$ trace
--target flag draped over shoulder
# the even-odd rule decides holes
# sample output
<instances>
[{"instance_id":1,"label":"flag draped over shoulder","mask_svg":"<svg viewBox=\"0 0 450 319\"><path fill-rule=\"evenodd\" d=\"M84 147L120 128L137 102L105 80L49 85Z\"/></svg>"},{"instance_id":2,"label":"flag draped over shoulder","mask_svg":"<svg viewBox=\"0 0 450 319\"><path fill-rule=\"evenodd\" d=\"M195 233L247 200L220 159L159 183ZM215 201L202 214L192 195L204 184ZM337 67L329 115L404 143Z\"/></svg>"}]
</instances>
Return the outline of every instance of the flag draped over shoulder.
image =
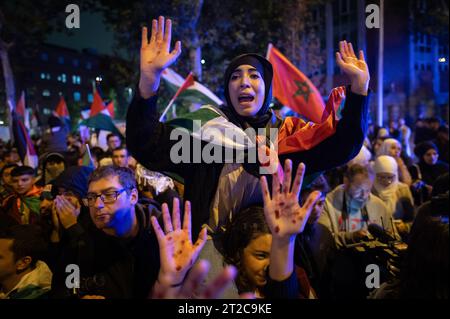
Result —
<instances>
[{"instance_id":1,"label":"flag draped over shoulder","mask_svg":"<svg viewBox=\"0 0 450 319\"><path fill-rule=\"evenodd\" d=\"M325 108L330 110L330 115L321 123L317 123L307 122L301 119L294 117L286 117L279 128L277 138L279 155L309 150L321 142L335 133L340 114L345 102L345 87L333 88ZM255 146L254 141L250 140L248 136L244 130L232 123L220 109L211 105L204 105L199 110L167 122L171 127L183 128L190 132L192 137L228 148L233 148L237 150L248 149Z\"/></svg>"},{"instance_id":2,"label":"flag draped over shoulder","mask_svg":"<svg viewBox=\"0 0 450 319\"><path fill-rule=\"evenodd\" d=\"M267 54L267 58L272 64L274 73L273 80L273 95L278 101L287 106L297 113L305 117L310 121L317 123L321 123L325 121L330 113L326 109L323 100L319 92L312 82L283 55L283 54L270 44Z\"/></svg>"},{"instance_id":3,"label":"flag draped over shoulder","mask_svg":"<svg viewBox=\"0 0 450 319\"><path fill-rule=\"evenodd\" d=\"M339 115L345 103L345 87L333 88L326 105L326 109L329 110L330 114L323 122L319 123L307 122L299 118L293 117L287 117L280 128L278 138L278 154L287 154L310 149L335 133L338 120L340 119Z\"/></svg>"},{"instance_id":4,"label":"flag draped over shoulder","mask_svg":"<svg viewBox=\"0 0 450 319\"><path fill-rule=\"evenodd\" d=\"M32 142L24 125L15 112L12 115L12 129L15 143L17 147L19 155L24 165L29 166L33 168L38 168L38 157Z\"/></svg>"},{"instance_id":5,"label":"flag draped over shoulder","mask_svg":"<svg viewBox=\"0 0 450 319\"><path fill-rule=\"evenodd\" d=\"M187 81L172 69L168 68L162 72L162 78L170 91L174 94L178 93L177 98L187 100L193 103L208 104L218 106L224 103L215 95L215 94L203 85L196 81ZM183 89L178 92L179 90L186 82L188 84Z\"/></svg>"}]
</instances>

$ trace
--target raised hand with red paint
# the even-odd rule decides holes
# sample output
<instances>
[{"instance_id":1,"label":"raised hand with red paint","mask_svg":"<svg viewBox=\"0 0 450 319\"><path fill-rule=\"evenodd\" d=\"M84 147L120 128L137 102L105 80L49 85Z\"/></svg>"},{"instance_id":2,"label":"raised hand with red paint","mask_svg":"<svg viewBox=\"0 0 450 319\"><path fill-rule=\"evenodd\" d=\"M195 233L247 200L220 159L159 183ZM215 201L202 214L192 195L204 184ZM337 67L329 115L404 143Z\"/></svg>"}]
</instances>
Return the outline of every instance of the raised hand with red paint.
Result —
<instances>
[{"instance_id":1,"label":"raised hand with red paint","mask_svg":"<svg viewBox=\"0 0 450 319\"><path fill-rule=\"evenodd\" d=\"M179 288L183 282L188 271L194 264L198 257L201 250L206 242L207 236L206 228L202 229L195 244L192 242L191 229L191 206L189 201L185 202L183 225L181 225L180 218L179 200L176 197L173 201L173 206L172 219L170 215L168 205L164 203L162 206L162 214L164 225L164 231L163 231L154 215L151 219L152 225L155 231L158 241L160 252L160 270L158 278L158 282L163 285L175 288Z\"/></svg>"},{"instance_id":2,"label":"raised hand with red paint","mask_svg":"<svg viewBox=\"0 0 450 319\"><path fill-rule=\"evenodd\" d=\"M272 240L269 274L272 279L280 281L284 280L290 276L293 270L294 241L297 235L302 232L308 219L312 209L322 194L318 191L311 193L303 207L299 205L299 195L304 176L305 168L303 163L299 164L293 184L291 186L292 178L292 160L286 160L284 170L284 178L280 180L278 173L272 174L272 195L270 194L266 177L261 177L261 184L264 202L264 210L266 221L271 231L273 239Z\"/></svg>"}]
</instances>

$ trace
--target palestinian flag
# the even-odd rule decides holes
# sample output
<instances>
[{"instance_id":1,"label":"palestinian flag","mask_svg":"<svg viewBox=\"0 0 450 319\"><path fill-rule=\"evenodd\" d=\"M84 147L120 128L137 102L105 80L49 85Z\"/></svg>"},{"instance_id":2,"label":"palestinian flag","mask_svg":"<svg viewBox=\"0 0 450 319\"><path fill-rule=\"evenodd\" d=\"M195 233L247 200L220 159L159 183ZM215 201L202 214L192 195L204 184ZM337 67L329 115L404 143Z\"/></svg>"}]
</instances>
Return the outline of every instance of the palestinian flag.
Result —
<instances>
[{"instance_id":1,"label":"palestinian flag","mask_svg":"<svg viewBox=\"0 0 450 319\"><path fill-rule=\"evenodd\" d=\"M55 115L61 119L66 125L69 129L70 127L70 115L68 110L67 105L63 96L61 94L60 99L60 100L58 104L55 109Z\"/></svg>"},{"instance_id":2,"label":"palestinian flag","mask_svg":"<svg viewBox=\"0 0 450 319\"><path fill-rule=\"evenodd\" d=\"M170 126L186 129L194 138L236 150L243 150L255 147L255 142L250 139L244 130L232 123L218 107L211 105L204 105L198 110L176 119L166 122ZM288 117L284 119L281 125L278 129L277 142L278 140L278 154L286 154L308 150L315 146L330 136L335 133L339 115L345 103L345 87L339 87L332 90L325 108L332 110L331 113L323 123L314 123L305 121L295 117Z\"/></svg>"},{"instance_id":3,"label":"palestinian flag","mask_svg":"<svg viewBox=\"0 0 450 319\"><path fill-rule=\"evenodd\" d=\"M216 95L203 85L196 81L188 82L182 77L170 68L166 68L162 74L162 78L170 91L174 94L178 93L177 98L181 100L183 99L189 101L193 103L197 103L207 105L207 104L212 105L218 106L224 104ZM182 92L177 92L185 83L189 83L189 85L185 85L184 90L179 90Z\"/></svg>"},{"instance_id":4,"label":"palestinian flag","mask_svg":"<svg viewBox=\"0 0 450 319\"><path fill-rule=\"evenodd\" d=\"M95 115L83 120L79 123L79 126L84 125L84 126L100 130L108 131L120 135L118 136L122 136L121 132L119 130L113 122L110 116L100 112Z\"/></svg>"}]
</instances>

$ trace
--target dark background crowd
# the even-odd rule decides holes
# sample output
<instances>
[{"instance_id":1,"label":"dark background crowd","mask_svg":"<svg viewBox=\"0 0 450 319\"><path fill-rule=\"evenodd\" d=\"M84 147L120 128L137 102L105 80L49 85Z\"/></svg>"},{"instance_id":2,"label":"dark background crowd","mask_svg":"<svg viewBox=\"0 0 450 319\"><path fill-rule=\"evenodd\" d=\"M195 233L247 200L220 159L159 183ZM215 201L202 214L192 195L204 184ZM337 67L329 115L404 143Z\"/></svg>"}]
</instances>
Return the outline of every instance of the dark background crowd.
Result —
<instances>
[{"instance_id":1,"label":"dark background crowd","mask_svg":"<svg viewBox=\"0 0 450 319\"><path fill-rule=\"evenodd\" d=\"M98 296L117 298L146 298L157 275L159 266L157 242L151 240L149 216L161 218L162 204L169 203L169 208L174 210L173 199L183 200L183 182L162 172L150 171L135 161L128 152L122 137L111 133L107 137L108 149L82 143L77 133L70 132L56 116L48 120L49 129L44 135L33 138L39 157L39 165L36 169L23 165L15 145L1 141L0 280L0 298L61 298ZM335 299L347 297L360 298L448 298L448 125L435 118L418 119L411 129L402 121L390 121L389 128L370 126L368 136L359 154L347 164L327 172L304 186L298 200L303 203L311 192L320 190L321 196L314 206L303 232L296 237L294 262L299 298L316 298ZM271 248L271 232L265 220L263 208L251 207L239 212L213 240L221 242L222 263L236 266L238 271L235 283L238 292L255 292L258 297L270 296L266 290ZM97 181L110 180L116 176L119 183L116 188L104 190L100 193L102 203L118 202L120 187L136 189L136 199L122 203L126 207L139 207L143 220L135 243L128 239L121 241L102 236L93 230L101 221L89 218L88 208L98 204L90 189ZM65 266L74 260L85 267L81 287L74 292L64 286ZM367 264L378 264L381 269L381 288L366 287ZM92 255L94 248L80 249L90 241L105 248L103 257ZM132 255L136 267L126 264L127 256ZM124 283L110 286L107 282L111 279ZM120 207L114 207L110 214L120 214ZM93 266L89 259L96 260Z\"/></svg>"}]
</instances>

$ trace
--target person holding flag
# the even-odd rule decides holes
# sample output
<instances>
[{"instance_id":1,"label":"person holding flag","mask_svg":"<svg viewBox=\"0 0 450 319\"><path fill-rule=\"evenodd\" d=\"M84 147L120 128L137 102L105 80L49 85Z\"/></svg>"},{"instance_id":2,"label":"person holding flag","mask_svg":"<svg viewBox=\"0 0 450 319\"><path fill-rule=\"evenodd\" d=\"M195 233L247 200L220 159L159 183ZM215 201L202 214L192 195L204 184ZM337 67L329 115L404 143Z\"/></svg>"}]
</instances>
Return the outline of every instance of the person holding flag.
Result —
<instances>
[{"instance_id":1,"label":"person holding flag","mask_svg":"<svg viewBox=\"0 0 450 319\"><path fill-rule=\"evenodd\" d=\"M151 37L148 41L146 26L142 30L142 38L139 88L128 110L126 143L131 155L150 170L174 172L184 178L185 188L184 198L192 203L193 232L198 231L203 225L207 225L211 235L238 211L253 204L262 204L262 194L258 179L260 174L261 160L254 164L240 162L236 160L231 163L208 163L200 158L200 163L175 163L171 158L171 152L178 141L171 139L171 133L178 127L192 127L193 120L202 119L202 126L213 122L216 128L232 127L246 135L246 128L261 129L278 129L278 138L270 143L278 143L278 151L279 163L291 158L295 172L300 163L304 163L310 179L318 173L344 164L358 154L366 135L368 119L368 97L369 71L362 50L357 58L350 43L344 41L340 42L340 49L336 56L336 60L341 69L350 79L350 87L334 89L327 104L332 113L327 120L320 124L303 123L298 119L287 122L276 117L269 107L272 96L273 69L271 63L262 56L255 54L244 54L233 59L226 70L224 79L226 104L220 108L209 106L188 115L186 119L177 119L171 122L160 123L156 107L158 90L162 72L176 61L181 53L181 42L177 41L174 49L170 52L172 20L160 17L152 21ZM223 264L208 243L204 250L211 260L220 260L216 266L220 268ZM252 136L254 146L257 138L259 146L263 140L270 146L269 136ZM342 118L338 119L334 112L341 103L345 103L341 113ZM205 147L206 143L202 141L201 147ZM320 134L326 129L328 134ZM308 184L308 175L304 184ZM197 137L193 133L192 140ZM201 152L202 148L193 152ZM258 159L263 157L258 153Z\"/></svg>"}]
</instances>

